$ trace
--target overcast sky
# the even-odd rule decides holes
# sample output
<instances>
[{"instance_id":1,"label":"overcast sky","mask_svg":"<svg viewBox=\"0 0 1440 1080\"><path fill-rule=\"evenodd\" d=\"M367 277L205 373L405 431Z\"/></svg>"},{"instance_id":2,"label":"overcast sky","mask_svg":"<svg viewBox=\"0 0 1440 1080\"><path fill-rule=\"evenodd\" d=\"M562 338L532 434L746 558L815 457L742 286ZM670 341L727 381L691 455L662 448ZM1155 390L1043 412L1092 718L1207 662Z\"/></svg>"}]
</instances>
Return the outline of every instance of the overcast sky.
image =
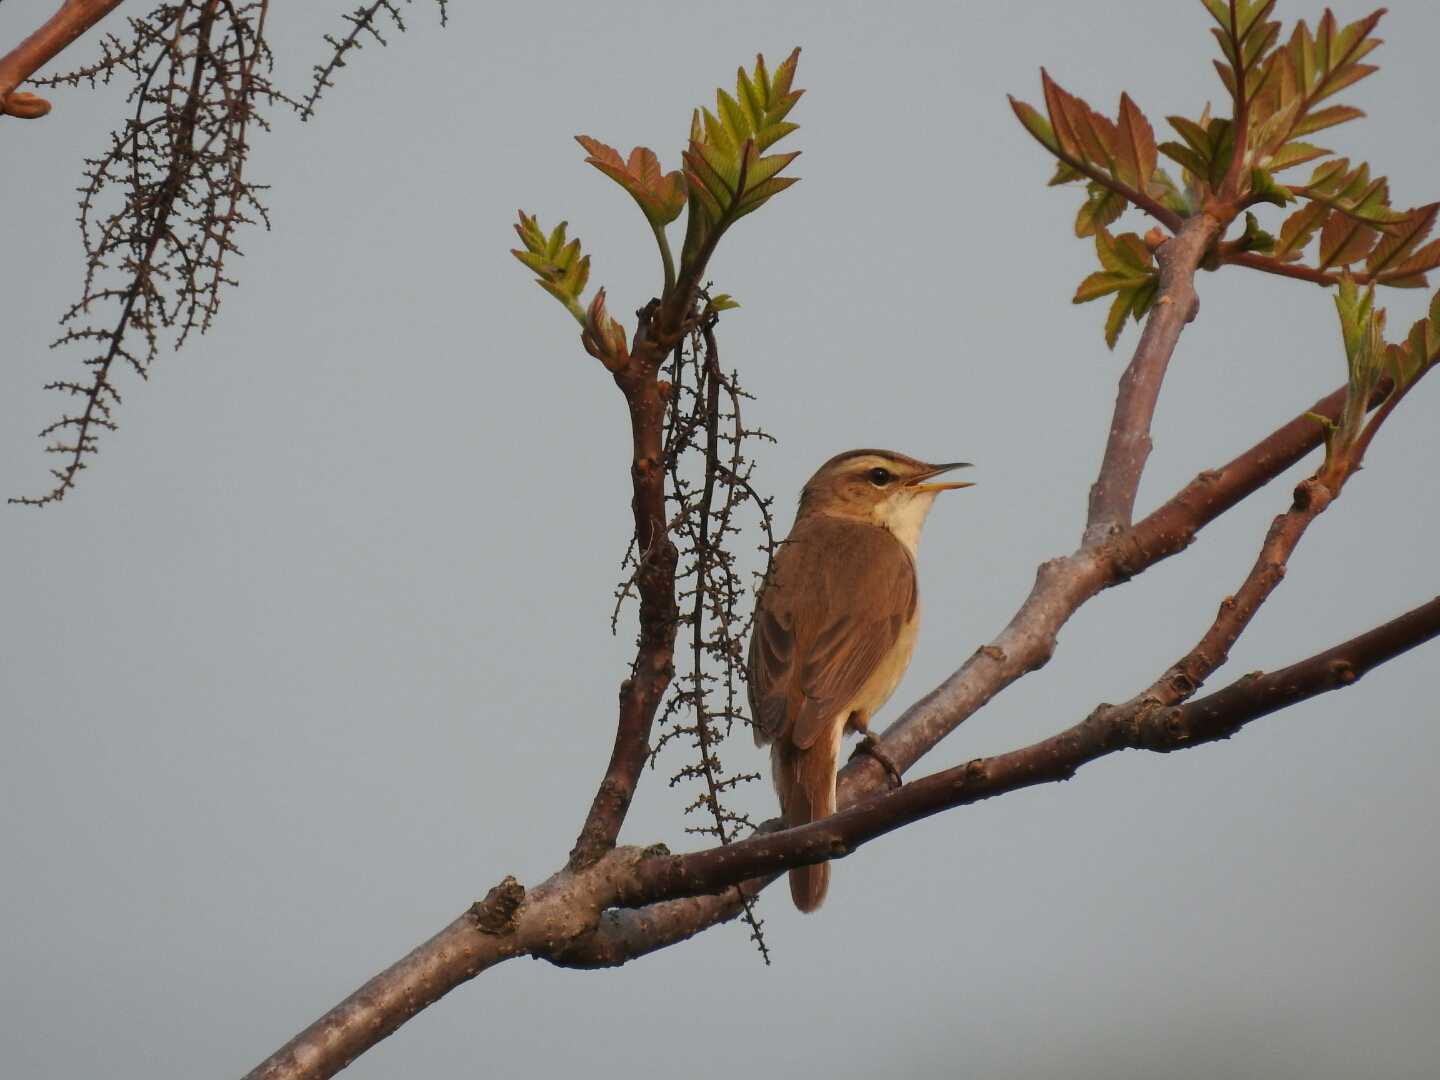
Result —
<instances>
[{"instance_id":1,"label":"overcast sky","mask_svg":"<svg viewBox=\"0 0 1440 1080\"><path fill-rule=\"evenodd\" d=\"M564 314L507 252L516 207L572 223L618 315L651 297L659 274L645 222L620 189L583 164L573 133L653 147L674 168L692 108L762 49L773 62L800 43L797 185L736 226L712 266L716 285L743 303L721 325L722 352L757 396L750 415L778 438L759 474L787 529L800 483L831 453L866 444L975 465L976 489L940 501L920 553L926 619L912 666L881 725L999 631L1029 589L1036 563L1074 548L1133 326L1113 355L1102 344L1103 306L1068 302L1095 255L1070 233L1078 191L1045 189L1052 165L1012 118L1003 94L1039 100L1038 66L1107 112L1126 88L1153 120L1221 100L1199 3L766 4L453 4L446 31L424 3L406 10L412 31L353 58L311 124L282 115L254 150L253 178L269 184L275 231L243 234L236 289L212 333L121 385L120 427L63 506L3 514L0 805L0 1062L25 1080L237 1076L508 873L534 885L564 860L604 764L631 640L608 634L611 591L628 532L628 435L623 402ZM1398 660L1353 688L1259 722L1231 741L1165 757L1130 752L1085 768L1075 780L945 814L880 840L838 865L823 912L801 918L778 889L761 902L775 964L767 970L736 925L612 972L580 974L516 960L457 991L351 1067L355 1078L590 1075L1076 1078L1431 1077L1440 1051L1433 647ZM1318 522L1217 682L1296 660L1434 596L1436 385L1408 398L1337 507ZM1344 379L1332 304L1321 289L1235 270L1201 277L1202 313L1183 338L1160 405L1141 509L1247 446ZM1206 531L1192 550L1089 604L1065 630L1054 662L1005 693L922 764L922 771L1034 741L1142 688L1193 643L1244 572L1300 469ZM46 348L81 282L73 187L124 108L116 89L55 92L49 118L3 124L5 382L0 398L0 493L43 491L48 463L35 434L63 405L42 383L79 372L77 353ZM1437 198L1440 133L1431 100L1440 9L1400 0L1382 25L1381 73L1346 95L1373 115L1323 140L1389 175L1398 206ZM270 21L281 81L302 88L345 4L275 4ZM684 789L668 790L664 768L647 775L624 837L685 848ZM0 5L0 47L28 34L55 0ZM1392 326L1409 326L1426 296L1389 294ZM734 768L762 765L744 735L725 751ZM741 799L763 818L774 795L757 783ZM1286 22L1319 7L1282 0Z\"/></svg>"}]
</instances>

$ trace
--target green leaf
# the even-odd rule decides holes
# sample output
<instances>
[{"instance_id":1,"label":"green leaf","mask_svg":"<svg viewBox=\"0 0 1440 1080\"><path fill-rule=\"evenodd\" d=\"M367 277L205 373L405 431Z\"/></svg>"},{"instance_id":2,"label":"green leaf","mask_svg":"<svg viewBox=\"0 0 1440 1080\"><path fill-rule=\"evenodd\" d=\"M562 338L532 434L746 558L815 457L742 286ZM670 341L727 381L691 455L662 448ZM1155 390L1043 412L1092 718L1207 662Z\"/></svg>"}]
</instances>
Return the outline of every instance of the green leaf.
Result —
<instances>
[{"instance_id":1,"label":"green leaf","mask_svg":"<svg viewBox=\"0 0 1440 1080\"><path fill-rule=\"evenodd\" d=\"M1182 116L1171 116L1166 119L1191 149L1207 159L1213 147L1208 130L1208 118L1202 123L1197 123Z\"/></svg>"},{"instance_id":2,"label":"green leaf","mask_svg":"<svg viewBox=\"0 0 1440 1080\"><path fill-rule=\"evenodd\" d=\"M580 240L566 240L567 223L563 221L547 235L540 226L537 219L520 210L518 223L514 227L523 245L523 250L513 249L511 253L537 275L536 282L565 306L583 327L586 321L585 311L578 301L589 278L590 256L581 256Z\"/></svg>"},{"instance_id":3,"label":"green leaf","mask_svg":"<svg viewBox=\"0 0 1440 1080\"><path fill-rule=\"evenodd\" d=\"M741 306L730 294L720 293L710 297L706 307L713 312L718 312L735 309Z\"/></svg>"},{"instance_id":4,"label":"green leaf","mask_svg":"<svg viewBox=\"0 0 1440 1080\"><path fill-rule=\"evenodd\" d=\"M1050 123L1032 106L1017 99L1012 95L1007 95L1013 110L1030 134L1053 154L1061 153L1061 146Z\"/></svg>"},{"instance_id":5,"label":"green leaf","mask_svg":"<svg viewBox=\"0 0 1440 1080\"><path fill-rule=\"evenodd\" d=\"M1371 178L1368 164L1362 163L1352 170L1347 159L1341 158L1319 164L1306 185L1290 185L1290 190L1295 194L1322 204L1361 223L1389 232L1408 216L1389 205L1388 181L1383 177Z\"/></svg>"},{"instance_id":6,"label":"green leaf","mask_svg":"<svg viewBox=\"0 0 1440 1080\"><path fill-rule=\"evenodd\" d=\"M1268 171L1261 168L1253 168L1251 172L1250 184L1251 188L1251 200L1265 202L1282 207L1295 200L1289 188L1276 183Z\"/></svg>"},{"instance_id":7,"label":"green leaf","mask_svg":"<svg viewBox=\"0 0 1440 1080\"><path fill-rule=\"evenodd\" d=\"M1299 119L1292 130L1292 134L1297 137L1309 134L1366 116L1362 109L1352 107L1335 105L1314 111Z\"/></svg>"},{"instance_id":8,"label":"green leaf","mask_svg":"<svg viewBox=\"0 0 1440 1080\"><path fill-rule=\"evenodd\" d=\"M1267 253L1274 251L1276 242L1274 236L1260 228L1259 223L1254 214L1247 211L1245 215L1246 226L1244 231L1237 241L1240 250Z\"/></svg>"},{"instance_id":9,"label":"green leaf","mask_svg":"<svg viewBox=\"0 0 1440 1080\"><path fill-rule=\"evenodd\" d=\"M1288 142L1269 158L1267 167L1271 174L1330 154L1333 151L1302 142Z\"/></svg>"},{"instance_id":10,"label":"green leaf","mask_svg":"<svg viewBox=\"0 0 1440 1080\"><path fill-rule=\"evenodd\" d=\"M694 112L689 147L683 154L689 206L686 235L682 255L682 272L706 258L727 227L797 181L778 175L799 153L762 156L763 152L798 127L785 119L804 91L791 88L800 53L797 47L772 74L767 70L763 56L757 56L754 72L738 69L735 95L717 89L715 113L705 109Z\"/></svg>"},{"instance_id":11,"label":"green leaf","mask_svg":"<svg viewBox=\"0 0 1440 1080\"><path fill-rule=\"evenodd\" d=\"M1327 454L1352 444L1363 428L1369 400L1382 375L1386 354L1383 337L1384 312L1375 310L1373 304L1373 286L1361 291L1349 275L1341 277L1335 300L1340 321L1349 377L1346 400L1340 420L1327 448Z\"/></svg>"},{"instance_id":12,"label":"green leaf","mask_svg":"<svg viewBox=\"0 0 1440 1080\"><path fill-rule=\"evenodd\" d=\"M1183 217L1189 217L1199 209L1176 184L1163 168L1157 167L1152 175L1151 185L1154 192L1165 206Z\"/></svg>"},{"instance_id":13,"label":"green leaf","mask_svg":"<svg viewBox=\"0 0 1440 1080\"><path fill-rule=\"evenodd\" d=\"M1387 346L1385 361L1385 373L1396 382L1397 387L1403 388L1440 360L1440 292L1432 298L1427 314L1412 325L1404 344Z\"/></svg>"},{"instance_id":14,"label":"green leaf","mask_svg":"<svg viewBox=\"0 0 1440 1080\"><path fill-rule=\"evenodd\" d=\"M1209 163L1207 159L1189 147L1173 141L1167 141L1159 145L1158 150L1179 164L1192 175L1198 177L1209 176Z\"/></svg>"},{"instance_id":15,"label":"green leaf","mask_svg":"<svg viewBox=\"0 0 1440 1080\"><path fill-rule=\"evenodd\" d=\"M1130 313L1134 299L1134 290L1126 290L1117 294L1107 314L1104 330L1104 335L1107 346L1113 351L1123 326L1126 316Z\"/></svg>"},{"instance_id":16,"label":"green leaf","mask_svg":"<svg viewBox=\"0 0 1440 1080\"><path fill-rule=\"evenodd\" d=\"M1105 337L1108 346L1113 349L1127 315L1134 315L1138 321L1153 304L1158 292L1158 272L1154 264L1153 255L1141 237L1134 233L1113 236L1101 227L1095 234L1096 253L1103 269L1087 276L1077 290L1071 302L1080 304L1114 293L1115 298L1111 305L1105 327Z\"/></svg>"},{"instance_id":17,"label":"green leaf","mask_svg":"<svg viewBox=\"0 0 1440 1080\"><path fill-rule=\"evenodd\" d=\"M1122 214L1128 204L1124 198L1102 184L1092 182L1087 187L1087 199L1078 212L1074 228L1077 237L1084 237L1094 235L1098 229L1108 226Z\"/></svg>"}]
</instances>

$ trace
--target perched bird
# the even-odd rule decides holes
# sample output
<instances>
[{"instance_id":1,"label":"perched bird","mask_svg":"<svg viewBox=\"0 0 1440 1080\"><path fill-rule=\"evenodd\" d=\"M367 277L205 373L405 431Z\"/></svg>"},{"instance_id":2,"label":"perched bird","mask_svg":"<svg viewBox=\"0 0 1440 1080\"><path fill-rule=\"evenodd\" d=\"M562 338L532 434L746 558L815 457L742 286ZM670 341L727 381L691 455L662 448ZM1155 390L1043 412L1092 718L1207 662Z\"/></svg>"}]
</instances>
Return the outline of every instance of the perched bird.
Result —
<instances>
[{"instance_id":1,"label":"perched bird","mask_svg":"<svg viewBox=\"0 0 1440 1080\"><path fill-rule=\"evenodd\" d=\"M920 621L915 556L922 526L938 492L972 486L964 482L927 483L931 478L969 463L930 464L892 451L861 448L837 455L821 466L804 487L793 529L777 552L758 599L748 656L748 688L757 745L770 744L773 779L787 829L829 816L836 810L836 762L846 729L868 736L869 719L893 693L910 661ZM829 865L823 863L790 870L791 895L799 911L811 912L821 904L828 888Z\"/></svg>"}]
</instances>

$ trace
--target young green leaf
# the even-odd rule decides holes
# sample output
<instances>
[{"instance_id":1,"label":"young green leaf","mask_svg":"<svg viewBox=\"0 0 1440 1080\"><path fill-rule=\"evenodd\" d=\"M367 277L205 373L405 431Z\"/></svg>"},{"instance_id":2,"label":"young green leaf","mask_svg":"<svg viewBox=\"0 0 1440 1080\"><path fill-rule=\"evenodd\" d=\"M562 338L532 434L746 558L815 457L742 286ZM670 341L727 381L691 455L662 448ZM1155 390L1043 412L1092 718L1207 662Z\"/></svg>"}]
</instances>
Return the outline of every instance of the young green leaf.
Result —
<instances>
[{"instance_id":1,"label":"young green leaf","mask_svg":"<svg viewBox=\"0 0 1440 1080\"><path fill-rule=\"evenodd\" d=\"M1402 389L1440 359L1440 292L1432 298L1427 314L1413 325L1403 344L1386 346L1385 373Z\"/></svg>"},{"instance_id":2,"label":"young green leaf","mask_svg":"<svg viewBox=\"0 0 1440 1080\"><path fill-rule=\"evenodd\" d=\"M1108 346L1113 350L1127 315L1132 315L1137 321L1149 310L1158 294L1158 274L1151 251L1140 236L1132 232L1115 237L1102 227L1095 231L1096 250L1102 269L1087 276L1078 288L1072 302L1078 304L1087 302L1109 294L1115 294L1105 324L1105 338Z\"/></svg>"},{"instance_id":3,"label":"young green leaf","mask_svg":"<svg viewBox=\"0 0 1440 1080\"><path fill-rule=\"evenodd\" d=\"M1388 181L1383 177L1370 178L1369 165L1362 163L1351 171L1348 159L1340 158L1319 165L1306 185L1289 185L1294 194L1321 204L1358 222L1387 232L1407 217L1405 213L1393 209L1389 203Z\"/></svg>"},{"instance_id":4,"label":"young green leaf","mask_svg":"<svg viewBox=\"0 0 1440 1080\"><path fill-rule=\"evenodd\" d=\"M1337 453L1353 444L1363 429L1370 399L1383 375L1387 353L1383 337L1385 313L1373 307L1373 285L1362 292L1348 274L1341 278L1335 299L1347 362L1348 378L1346 401L1338 424L1327 442L1327 462Z\"/></svg>"},{"instance_id":5,"label":"young green leaf","mask_svg":"<svg viewBox=\"0 0 1440 1080\"><path fill-rule=\"evenodd\" d=\"M1266 202L1282 207L1296 199L1288 187L1278 184L1267 170L1255 167L1251 171L1250 184L1250 194L1247 201L1254 202Z\"/></svg>"},{"instance_id":6,"label":"young green leaf","mask_svg":"<svg viewBox=\"0 0 1440 1080\"><path fill-rule=\"evenodd\" d=\"M567 223L563 221L547 235L540 226L537 219L520 210L518 223L514 227L525 249L512 249L511 253L537 275L536 282L565 306L583 327L587 321L579 299L588 280L590 260L588 255L582 257L579 238L566 241Z\"/></svg>"},{"instance_id":7,"label":"young green leaf","mask_svg":"<svg viewBox=\"0 0 1440 1080\"><path fill-rule=\"evenodd\" d=\"M791 88L800 52L797 47L771 76L762 56L758 56L753 74L739 68L735 96L718 89L716 111L698 110L693 115L689 147L683 154L689 206L686 237L682 254L682 268L689 268L708 256L724 230L740 218L762 206L769 198L796 182L796 178L778 176L799 152L762 156L762 152L798 127L785 119L804 91Z\"/></svg>"},{"instance_id":8,"label":"young green leaf","mask_svg":"<svg viewBox=\"0 0 1440 1080\"><path fill-rule=\"evenodd\" d=\"M1253 213L1247 211L1245 215L1246 228L1236 242L1238 249L1244 251L1253 251L1261 253L1270 253L1274 251L1276 243L1275 237L1261 228L1258 221Z\"/></svg>"},{"instance_id":9,"label":"young green leaf","mask_svg":"<svg viewBox=\"0 0 1440 1080\"><path fill-rule=\"evenodd\" d=\"M1078 238L1094 235L1098 229L1109 225L1121 215L1128 204L1124 198L1110 189L1092 181L1087 187L1087 198L1080 208L1075 223L1075 233Z\"/></svg>"}]
</instances>

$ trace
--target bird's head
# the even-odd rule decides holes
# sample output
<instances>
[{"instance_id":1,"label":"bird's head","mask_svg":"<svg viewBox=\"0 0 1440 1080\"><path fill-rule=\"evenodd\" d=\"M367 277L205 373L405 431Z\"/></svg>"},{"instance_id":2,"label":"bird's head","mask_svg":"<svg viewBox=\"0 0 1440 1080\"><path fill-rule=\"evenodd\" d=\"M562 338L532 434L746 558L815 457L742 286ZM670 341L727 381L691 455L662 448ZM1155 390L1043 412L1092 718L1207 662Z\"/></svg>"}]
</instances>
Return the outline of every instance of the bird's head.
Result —
<instances>
[{"instance_id":1,"label":"bird's head","mask_svg":"<svg viewBox=\"0 0 1440 1080\"><path fill-rule=\"evenodd\" d=\"M922 525L934 499L940 492L974 486L964 481L932 482L933 478L957 468L970 467L966 462L932 464L893 451L874 449L858 449L839 454L822 465L802 489L800 515L818 513L887 528L914 553Z\"/></svg>"}]
</instances>

